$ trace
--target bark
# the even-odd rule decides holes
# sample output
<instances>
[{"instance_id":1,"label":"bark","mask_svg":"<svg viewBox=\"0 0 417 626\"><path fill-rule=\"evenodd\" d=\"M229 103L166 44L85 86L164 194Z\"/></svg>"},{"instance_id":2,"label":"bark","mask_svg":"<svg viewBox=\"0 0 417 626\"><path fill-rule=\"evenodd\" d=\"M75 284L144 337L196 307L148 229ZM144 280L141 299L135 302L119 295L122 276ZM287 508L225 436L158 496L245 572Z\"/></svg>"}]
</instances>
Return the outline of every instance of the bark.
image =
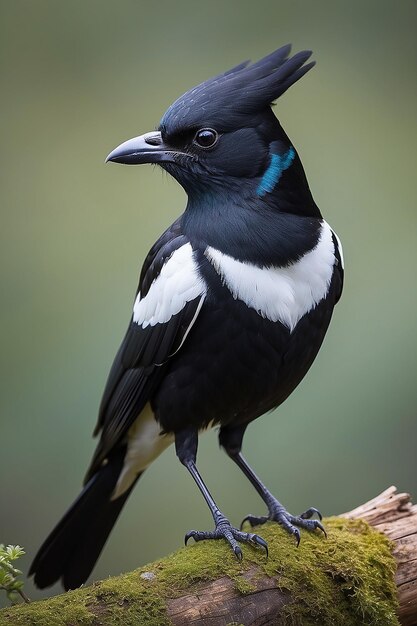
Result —
<instances>
[{"instance_id":1,"label":"bark","mask_svg":"<svg viewBox=\"0 0 417 626\"><path fill-rule=\"evenodd\" d=\"M242 564L235 564L221 542L211 542L180 550L167 558L132 573L113 578L50 599L0 611L0 624L48 626L105 625L115 624L149 626L229 626L233 625L256 626L299 624L371 624L411 626L417 624L417 505L412 505L408 494L398 493L395 487L391 487L377 497L340 517L327 520L329 540L320 537L304 538L297 551L283 531L271 523L258 532L270 542L270 556L267 567L264 560L256 551L244 546L245 558ZM395 582L399 604L389 613L390 581L381 576L380 589L366 585L367 574L386 573L381 564L390 556L386 541L376 532L372 532L367 524L381 532L393 543L389 545L396 563ZM357 541L357 561L365 581L359 581L356 589L346 573L352 565L341 566L341 573L331 565L331 553L344 554L347 538ZM316 570L323 569L330 599L340 596L347 617L335 622L332 603L318 596L316 603L308 597L309 582L315 575ZM373 590L360 607L360 618L350 613L352 604L365 588ZM372 554L367 552L371 536L379 538L385 543L375 543ZM349 545L345 558L353 559ZM218 560L206 565L214 553ZM293 581L288 573L292 567L295 573ZM353 520L365 520L366 524Z\"/></svg>"}]
</instances>

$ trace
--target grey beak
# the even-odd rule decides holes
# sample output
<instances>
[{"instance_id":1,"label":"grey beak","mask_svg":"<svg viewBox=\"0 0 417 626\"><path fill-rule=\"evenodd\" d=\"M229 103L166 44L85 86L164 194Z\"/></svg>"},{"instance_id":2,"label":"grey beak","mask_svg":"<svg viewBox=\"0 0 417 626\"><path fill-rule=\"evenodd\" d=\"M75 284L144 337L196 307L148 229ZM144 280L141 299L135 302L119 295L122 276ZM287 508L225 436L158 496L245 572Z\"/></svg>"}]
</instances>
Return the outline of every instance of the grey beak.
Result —
<instances>
[{"instance_id":1,"label":"grey beak","mask_svg":"<svg viewBox=\"0 0 417 626\"><path fill-rule=\"evenodd\" d=\"M147 163L170 162L175 161L175 156L182 153L169 148L163 143L160 131L154 131L128 140L121 144L110 153L106 158L106 162L111 161L124 164L140 164Z\"/></svg>"}]
</instances>

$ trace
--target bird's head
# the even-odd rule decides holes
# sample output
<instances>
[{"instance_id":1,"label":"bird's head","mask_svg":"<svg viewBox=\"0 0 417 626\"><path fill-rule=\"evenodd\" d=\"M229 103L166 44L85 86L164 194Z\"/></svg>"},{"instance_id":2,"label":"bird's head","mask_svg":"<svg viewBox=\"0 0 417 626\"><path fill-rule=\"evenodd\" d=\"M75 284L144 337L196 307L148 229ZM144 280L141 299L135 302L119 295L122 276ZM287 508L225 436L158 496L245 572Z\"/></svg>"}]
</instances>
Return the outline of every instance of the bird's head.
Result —
<instances>
[{"instance_id":1,"label":"bird's head","mask_svg":"<svg viewBox=\"0 0 417 626\"><path fill-rule=\"evenodd\" d=\"M290 48L288 44L253 64L245 62L220 75L210 79L188 91L173 103L165 113L157 130L131 139L123 143L108 155L107 160L125 164L157 163L173 175L186 191L190 198L227 193L239 193L272 203L277 193L289 188L291 196L295 187L305 189L309 193L302 165L294 148L271 109L271 104L313 67L314 62L306 63L311 55L311 51L302 51L289 58Z\"/></svg>"}]
</instances>

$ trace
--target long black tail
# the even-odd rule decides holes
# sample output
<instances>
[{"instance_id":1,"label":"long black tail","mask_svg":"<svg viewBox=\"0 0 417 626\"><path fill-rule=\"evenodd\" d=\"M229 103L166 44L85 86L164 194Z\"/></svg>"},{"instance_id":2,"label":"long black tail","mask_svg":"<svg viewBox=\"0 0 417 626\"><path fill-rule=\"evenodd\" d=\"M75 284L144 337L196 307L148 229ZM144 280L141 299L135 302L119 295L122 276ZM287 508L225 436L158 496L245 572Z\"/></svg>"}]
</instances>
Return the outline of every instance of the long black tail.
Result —
<instances>
[{"instance_id":1,"label":"long black tail","mask_svg":"<svg viewBox=\"0 0 417 626\"><path fill-rule=\"evenodd\" d=\"M76 500L41 546L30 568L29 575L34 575L34 581L38 588L48 587L61 579L65 590L77 588L87 580L124 505L135 483L125 493L115 500L110 499L120 474L123 462L124 452L116 455L92 477Z\"/></svg>"}]
</instances>

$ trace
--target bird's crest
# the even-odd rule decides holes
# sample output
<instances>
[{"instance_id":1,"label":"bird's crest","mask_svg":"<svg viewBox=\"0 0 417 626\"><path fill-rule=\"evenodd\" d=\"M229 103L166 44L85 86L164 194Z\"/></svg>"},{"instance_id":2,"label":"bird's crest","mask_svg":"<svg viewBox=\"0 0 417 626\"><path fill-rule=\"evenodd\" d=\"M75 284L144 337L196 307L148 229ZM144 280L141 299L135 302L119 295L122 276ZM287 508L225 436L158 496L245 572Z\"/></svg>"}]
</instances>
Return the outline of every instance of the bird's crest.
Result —
<instances>
[{"instance_id":1,"label":"bird's crest","mask_svg":"<svg viewBox=\"0 0 417 626\"><path fill-rule=\"evenodd\" d=\"M285 45L252 65L248 60L225 72L202 83L188 91L173 103L162 118L160 127L162 131L167 130L170 134L181 131L185 128L197 127L202 123L206 125L216 124L218 129L225 131L235 126L244 117L258 113L270 105L315 65L315 61L305 64L311 55L312 51L302 51L289 58L291 46ZM219 121L224 127L219 129ZM220 120L218 112L222 112Z\"/></svg>"}]
</instances>

